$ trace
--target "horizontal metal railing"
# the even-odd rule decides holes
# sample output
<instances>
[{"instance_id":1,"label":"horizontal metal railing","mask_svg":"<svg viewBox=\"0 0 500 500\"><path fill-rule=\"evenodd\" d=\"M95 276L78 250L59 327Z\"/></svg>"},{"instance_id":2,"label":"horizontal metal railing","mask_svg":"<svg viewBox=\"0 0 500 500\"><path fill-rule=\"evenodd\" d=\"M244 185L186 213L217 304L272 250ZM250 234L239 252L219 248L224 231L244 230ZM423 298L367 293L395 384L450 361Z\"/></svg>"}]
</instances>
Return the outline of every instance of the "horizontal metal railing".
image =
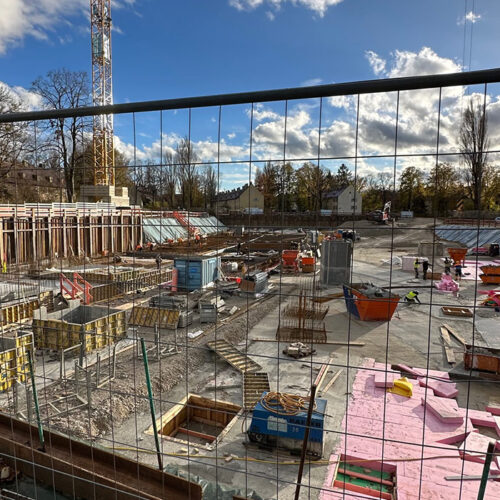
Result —
<instances>
[{"instance_id":1,"label":"horizontal metal railing","mask_svg":"<svg viewBox=\"0 0 500 500\"><path fill-rule=\"evenodd\" d=\"M405 77L397 78L360 81L312 86L237 93L158 100L117 104L97 107L93 106L53 110L47 110L0 114L0 123L44 120L48 119L90 116L105 114L118 114L205 107L304 99L398 91L404 91L472 85L495 83L500 82L500 68L485 70L444 74Z\"/></svg>"}]
</instances>

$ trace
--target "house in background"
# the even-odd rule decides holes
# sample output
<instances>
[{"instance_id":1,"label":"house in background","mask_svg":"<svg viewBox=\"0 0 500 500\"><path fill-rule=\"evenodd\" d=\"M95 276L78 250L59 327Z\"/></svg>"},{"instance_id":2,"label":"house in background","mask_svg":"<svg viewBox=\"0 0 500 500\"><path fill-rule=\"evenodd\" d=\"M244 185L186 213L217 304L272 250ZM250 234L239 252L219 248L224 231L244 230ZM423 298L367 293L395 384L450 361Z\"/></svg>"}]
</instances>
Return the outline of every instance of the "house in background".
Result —
<instances>
[{"instance_id":1,"label":"house in background","mask_svg":"<svg viewBox=\"0 0 500 500\"><path fill-rule=\"evenodd\" d=\"M324 202L323 204L325 209L332 211L332 214L341 214L345 215L352 214L358 215L362 213L362 197L361 193L355 190L354 186L350 185L346 187L335 191L331 191L325 194L323 198Z\"/></svg>"},{"instance_id":2,"label":"house in background","mask_svg":"<svg viewBox=\"0 0 500 500\"><path fill-rule=\"evenodd\" d=\"M216 199L216 203L218 211L241 211L258 209L259 211L264 209L264 196L251 182L239 188L218 193Z\"/></svg>"},{"instance_id":3,"label":"house in background","mask_svg":"<svg viewBox=\"0 0 500 500\"><path fill-rule=\"evenodd\" d=\"M0 203L50 202L57 201L66 202L65 182L62 170L58 169L50 168L35 167L23 161L24 162L9 163L5 162L0 165Z\"/></svg>"}]
</instances>

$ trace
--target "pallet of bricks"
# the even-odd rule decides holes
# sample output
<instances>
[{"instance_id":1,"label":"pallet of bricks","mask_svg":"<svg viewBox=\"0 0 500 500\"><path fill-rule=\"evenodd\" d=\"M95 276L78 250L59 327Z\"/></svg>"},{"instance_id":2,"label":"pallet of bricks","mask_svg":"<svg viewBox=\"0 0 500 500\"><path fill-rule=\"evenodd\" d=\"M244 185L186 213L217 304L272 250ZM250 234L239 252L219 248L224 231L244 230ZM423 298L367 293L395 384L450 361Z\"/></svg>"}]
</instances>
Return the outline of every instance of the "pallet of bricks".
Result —
<instances>
[{"instance_id":1,"label":"pallet of bricks","mask_svg":"<svg viewBox=\"0 0 500 500\"><path fill-rule=\"evenodd\" d=\"M16 380L21 383L25 382L29 376L29 365L27 352L30 351L33 355L33 334L28 332L15 331L6 333L0 339L0 392L6 391L14 384Z\"/></svg>"}]
</instances>

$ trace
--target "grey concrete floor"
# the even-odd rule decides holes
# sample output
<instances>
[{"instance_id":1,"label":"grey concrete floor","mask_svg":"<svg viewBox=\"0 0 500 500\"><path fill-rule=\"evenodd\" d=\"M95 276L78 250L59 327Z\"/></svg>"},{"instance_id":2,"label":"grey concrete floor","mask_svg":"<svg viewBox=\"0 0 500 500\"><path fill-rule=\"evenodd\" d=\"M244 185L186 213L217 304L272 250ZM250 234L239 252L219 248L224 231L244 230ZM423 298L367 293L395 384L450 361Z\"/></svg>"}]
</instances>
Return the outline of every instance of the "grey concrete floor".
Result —
<instances>
[{"instance_id":1,"label":"grey concrete floor","mask_svg":"<svg viewBox=\"0 0 500 500\"><path fill-rule=\"evenodd\" d=\"M404 363L418 367L448 371L450 367L446 360L440 337L439 326L446 322L467 339L473 335L473 323L471 319L457 319L446 316L441 312L441 305L474 306L476 293L474 281L463 281L459 298L423 289L421 295L422 305L400 304L391 322L361 322L347 315L343 299L330 301L326 324L329 340L365 342L363 347L332 345L315 345L317 352L311 357L295 361L281 354L286 343L266 342L250 342L255 338L274 339L278 323L279 307L270 312L248 333L248 353L268 372L272 390L303 394L307 392L321 365L332 356L332 364L324 385L338 369L343 369L342 375L326 394L321 394L327 401L327 413L324 458L328 458L342 431L342 422L356 370L366 356L387 364ZM251 417L242 415L214 451L209 451L198 445L176 443L162 438L163 453L177 453L188 449L191 457L166 457L165 462L179 466L183 471L214 481L255 491L264 499L288 499L293 497L298 465L287 465L294 458L280 453L273 453L245 446L246 436L244 431ZM242 404L241 387L236 387L215 392L206 388L217 380L218 385L236 385L241 382L241 375L223 361L215 359L212 353L206 352L207 366L188 374L188 378L167 394L155 395L163 400L156 410L158 416L166 411L189 392ZM365 238L355 249L353 281L370 281L380 285L406 285L399 291L402 296L414 285L411 274L395 268L384 267L380 261L391 256L390 248L381 244L381 238L373 238L379 246L372 246L369 238ZM132 417L123 425L114 429L114 434L99 440L100 444L110 446L113 439L116 448L137 446L150 452L120 451L155 466L156 460L153 437L144 433L151 425L150 414L142 413ZM460 392L458 399L460 405L480 409L490 402L499 402L499 394L494 383L459 383ZM304 473L304 485L301 498L318 498L326 473L326 464L307 463ZM279 292L280 284L292 284L298 279L293 276L272 279ZM283 288L282 305L293 299L287 289ZM341 290L337 286L319 292L323 295ZM229 462L223 461L226 454L239 457ZM460 352L461 348L457 342L455 351ZM402 248L397 254L407 252ZM413 241L404 244L414 245Z\"/></svg>"}]
</instances>

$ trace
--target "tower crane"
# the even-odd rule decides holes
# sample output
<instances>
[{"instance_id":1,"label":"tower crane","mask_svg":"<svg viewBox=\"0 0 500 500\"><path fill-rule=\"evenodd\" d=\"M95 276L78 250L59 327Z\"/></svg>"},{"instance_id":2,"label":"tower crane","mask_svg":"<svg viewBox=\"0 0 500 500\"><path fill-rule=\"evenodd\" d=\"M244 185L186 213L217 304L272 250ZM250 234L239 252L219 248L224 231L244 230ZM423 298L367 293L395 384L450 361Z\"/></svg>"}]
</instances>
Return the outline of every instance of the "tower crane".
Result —
<instances>
[{"instance_id":1,"label":"tower crane","mask_svg":"<svg viewBox=\"0 0 500 500\"><path fill-rule=\"evenodd\" d=\"M113 104L112 85L111 31L111 0L90 0L92 61L92 96L94 106L101 106ZM93 121L93 182L94 186L115 186L114 163L113 128L113 117L111 113L107 115L95 115Z\"/></svg>"}]
</instances>

